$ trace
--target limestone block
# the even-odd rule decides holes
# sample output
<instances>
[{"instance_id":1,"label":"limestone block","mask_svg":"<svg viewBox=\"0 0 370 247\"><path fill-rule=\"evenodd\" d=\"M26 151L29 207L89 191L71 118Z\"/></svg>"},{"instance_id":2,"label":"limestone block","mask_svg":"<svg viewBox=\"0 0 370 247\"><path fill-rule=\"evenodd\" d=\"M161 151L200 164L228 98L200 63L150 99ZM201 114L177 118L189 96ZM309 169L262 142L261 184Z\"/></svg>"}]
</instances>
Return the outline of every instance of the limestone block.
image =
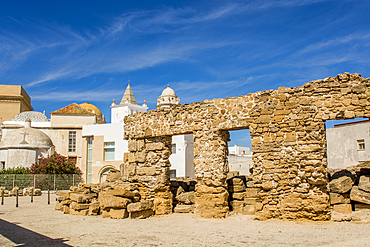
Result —
<instances>
[{"instance_id":1,"label":"limestone block","mask_svg":"<svg viewBox=\"0 0 370 247\"><path fill-rule=\"evenodd\" d=\"M349 198L345 198L342 194L334 193L330 192L332 193L329 193L330 197L330 201L331 205L338 204L348 204L350 203L350 199Z\"/></svg>"},{"instance_id":2,"label":"limestone block","mask_svg":"<svg viewBox=\"0 0 370 247\"><path fill-rule=\"evenodd\" d=\"M144 176L142 175L150 176L154 176L156 173L156 167L137 167L136 170L136 174L139 175Z\"/></svg>"},{"instance_id":3,"label":"limestone block","mask_svg":"<svg viewBox=\"0 0 370 247\"><path fill-rule=\"evenodd\" d=\"M367 192L370 192L370 176L361 176L359 182L359 186L358 184L359 189Z\"/></svg>"},{"instance_id":4,"label":"limestone block","mask_svg":"<svg viewBox=\"0 0 370 247\"><path fill-rule=\"evenodd\" d=\"M128 204L132 202L132 200L127 198L120 197L109 195L105 195L104 192L100 192L102 193L99 193L99 201L100 207L105 208L126 208Z\"/></svg>"},{"instance_id":5,"label":"limestone block","mask_svg":"<svg viewBox=\"0 0 370 247\"><path fill-rule=\"evenodd\" d=\"M148 209L148 210L139 211L135 212L131 212L129 213L129 217L132 219L136 218L141 219L147 218L153 215L154 215L154 211L152 209Z\"/></svg>"},{"instance_id":6,"label":"limestone block","mask_svg":"<svg viewBox=\"0 0 370 247\"><path fill-rule=\"evenodd\" d=\"M350 191L354 183L352 179L351 178L347 176L343 176L333 180L329 183L330 191L331 192L338 193L342 194L347 192Z\"/></svg>"},{"instance_id":7,"label":"limestone block","mask_svg":"<svg viewBox=\"0 0 370 247\"><path fill-rule=\"evenodd\" d=\"M132 176L134 176L136 173L136 163L124 163L123 168L123 176L127 177Z\"/></svg>"},{"instance_id":8,"label":"limestone block","mask_svg":"<svg viewBox=\"0 0 370 247\"><path fill-rule=\"evenodd\" d=\"M244 180L240 178L236 177L233 178L229 180L229 184L235 186L241 186L245 185Z\"/></svg>"},{"instance_id":9,"label":"limestone block","mask_svg":"<svg viewBox=\"0 0 370 247\"><path fill-rule=\"evenodd\" d=\"M173 202L172 198L168 198L158 197L157 194L153 201L154 204L153 207L154 210L156 215L162 215L172 213L172 208Z\"/></svg>"},{"instance_id":10,"label":"limestone block","mask_svg":"<svg viewBox=\"0 0 370 247\"><path fill-rule=\"evenodd\" d=\"M130 163L135 162L135 153L132 152L128 154L128 162Z\"/></svg>"},{"instance_id":11,"label":"limestone block","mask_svg":"<svg viewBox=\"0 0 370 247\"><path fill-rule=\"evenodd\" d=\"M258 202L261 201L257 198L244 198L244 204L247 205L254 205Z\"/></svg>"},{"instance_id":12,"label":"limestone block","mask_svg":"<svg viewBox=\"0 0 370 247\"><path fill-rule=\"evenodd\" d=\"M350 204L337 204L333 206L333 211L344 214L348 214L352 213L352 205Z\"/></svg>"},{"instance_id":13,"label":"limestone block","mask_svg":"<svg viewBox=\"0 0 370 247\"><path fill-rule=\"evenodd\" d=\"M256 206L252 204L245 204L242 210L242 214L245 215L254 215L256 211Z\"/></svg>"},{"instance_id":14,"label":"limestone block","mask_svg":"<svg viewBox=\"0 0 370 247\"><path fill-rule=\"evenodd\" d=\"M150 151L159 150L163 150L165 148L165 144L161 142L157 142L159 143L146 143L145 148L146 146L146 149Z\"/></svg>"},{"instance_id":15,"label":"limestone block","mask_svg":"<svg viewBox=\"0 0 370 247\"><path fill-rule=\"evenodd\" d=\"M360 190L359 190L358 186L353 186L353 187L350 194L350 198L353 202L354 201L366 204L370 204L370 193Z\"/></svg>"},{"instance_id":16,"label":"limestone block","mask_svg":"<svg viewBox=\"0 0 370 247\"><path fill-rule=\"evenodd\" d=\"M246 188L245 195L246 198L256 198L258 197L258 193L262 190L259 188Z\"/></svg>"},{"instance_id":17,"label":"limestone block","mask_svg":"<svg viewBox=\"0 0 370 247\"><path fill-rule=\"evenodd\" d=\"M231 171L227 173L227 178L226 179L228 180L234 177L240 176L239 175L239 171Z\"/></svg>"},{"instance_id":18,"label":"limestone block","mask_svg":"<svg viewBox=\"0 0 370 247\"><path fill-rule=\"evenodd\" d=\"M230 204L232 211L242 214L243 212L244 205L244 201L240 201L234 200L235 201L230 201Z\"/></svg>"},{"instance_id":19,"label":"limestone block","mask_svg":"<svg viewBox=\"0 0 370 247\"><path fill-rule=\"evenodd\" d=\"M128 162L128 160L129 152L127 152L123 154L123 162L126 162L124 163Z\"/></svg>"},{"instance_id":20,"label":"limestone block","mask_svg":"<svg viewBox=\"0 0 370 247\"><path fill-rule=\"evenodd\" d=\"M62 210L64 214L69 214L70 210L69 206L65 205L64 205Z\"/></svg>"},{"instance_id":21,"label":"limestone block","mask_svg":"<svg viewBox=\"0 0 370 247\"><path fill-rule=\"evenodd\" d=\"M295 142L296 140L296 133L294 132L290 133L287 133L284 139L285 142Z\"/></svg>"},{"instance_id":22,"label":"limestone block","mask_svg":"<svg viewBox=\"0 0 370 247\"><path fill-rule=\"evenodd\" d=\"M220 186L221 187L212 187L204 185L196 184L195 189L196 192L208 194L217 194L221 193L226 192L226 190L225 188Z\"/></svg>"},{"instance_id":23,"label":"limestone block","mask_svg":"<svg viewBox=\"0 0 370 247\"><path fill-rule=\"evenodd\" d=\"M141 162L141 163L145 162L146 158L146 152L136 152L135 155L135 161L137 162Z\"/></svg>"},{"instance_id":24,"label":"limestone block","mask_svg":"<svg viewBox=\"0 0 370 247\"><path fill-rule=\"evenodd\" d=\"M129 190L121 188L120 189L116 188L114 189L104 191L104 194L107 195L123 197L129 198L133 198L138 194Z\"/></svg>"},{"instance_id":25,"label":"limestone block","mask_svg":"<svg viewBox=\"0 0 370 247\"><path fill-rule=\"evenodd\" d=\"M70 193L69 198L73 201L77 202L78 203L86 203L88 198L84 195L76 193Z\"/></svg>"},{"instance_id":26,"label":"limestone block","mask_svg":"<svg viewBox=\"0 0 370 247\"><path fill-rule=\"evenodd\" d=\"M76 210L82 210L89 209L89 204L83 204L77 203L73 201L72 202L70 205L70 208Z\"/></svg>"},{"instance_id":27,"label":"limestone block","mask_svg":"<svg viewBox=\"0 0 370 247\"><path fill-rule=\"evenodd\" d=\"M110 218L110 210L112 209L108 208L107 209L103 209L101 213L102 217L105 218Z\"/></svg>"},{"instance_id":28,"label":"limestone block","mask_svg":"<svg viewBox=\"0 0 370 247\"><path fill-rule=\"evenodd\" d=\"M237 193L232 193L231 196L233 200L244 200L245 193L243 192L239 192Z\"/></svg>"},{"instance_id":29,"label":"limestone block","mask_svg":"<svg viewBox=\"0 0 370 247\"><path fill-rule=\"evenodd\" d=\"M128 140L128 151L133 152L137 151L137 141L135 140Z\"/></svg>"},{"instance_id":30,"label":"limestone block","mask_svg":"<svg viewBox=\"0 0 370 247\"><path fill-rule=\"evenodd\" d=\"M63 205L61 203L57 201L56 203L55 210L57 210L62 211L63 209Z\"/></svg>"},{"instance_id":31,"label":"limestone block","mask_svg":"<svg viewBox=\"0 0 370 247\"><path fill-rule=\"evenodd\" d=\"M113 169L115 170L111 169L107 175L106 180L108 182L113 182L117 180L121 177L121 172L119 170Z\"/></svg>"},{"instance_id":32,"label":"limestone block","mask_svg":"<svg viewBox=\"0 0 370 247\"><path fill-rule=\"evenodd\" d=\"M100 208L99 202L93 202L95 203L90 203L89 206L89 211L88 215L98 215Z\"/></svg>"},{"instance_id":33,"label":"limestone block","mask_svg":"<svg viewBox=\"0 0 370 247\"><path fill-rule=\"evenodd\" d=\"M358 94L363 93L365 92L366 88L364 85L355 85L351 88L352 92L353 92Z\"/></svg>"},{"instance_id":34,"label":"limestone block","mask_svg":"<svg viewBox=\"0 0 370 247\"><path fill-rule=\"evenodd\" d=\"M127 208L128 212L137 212L152 209L153 207L153 202L151 201L144 201L140 202L134 203L129 204Z\"/></svg>"},{"instance_id":35,"label":"limestone block","mask_svg":"<svg viewBox=\"0 0 370 247\"><path fill-rule=\"evenodd\" d=\"M235 192L241 192L245 191L246 187L243 182L243 185L239 185L229 186L229 192L237 193Z\"/></svg>"},{"instance_id":36,"label":"limestone block","mask_svg":"<svg viewBox=\"0 0 370 247\"><path fill-rule=\"evenodd\" d=\"M177 204L175 208L174 209L174 213L193 213L194 211L194 205L187 205Z\"/></svg>"},{"instance_id":37,"label":"limestone block","mask_svg":"<svg viewBox=\"0 0 370 247\"><path fill-rule=\"evenodd\" d=\"M190 204L194 204L195 202L195 192L186 192L182 193L176 196L176 200L180 203L188 205Z\"/></svg>"},{"instance_id":38,"label":"limestone block","mask_svg":"<svg viewBox=\"0 0 370 247\"><path fill-rule=\"evenodd\" d=\"M68 205L69 206L71 204L72 200L66 199L68 200L64 200L60 201L60 204L64 206L64 205Z\"/></svg>"},{"instance_id":39,"label":"limestone block","mask_svg":"<svg viewBox=\"0 0 370 247\"><path fill-rule=\"evenodd\" d=\"M116 209L112 208L111 210L110 208L109 214L110 218L115 219L121 219L128 218L129 214L128 215L127 209Z\"/></svg>"}]
</instances>

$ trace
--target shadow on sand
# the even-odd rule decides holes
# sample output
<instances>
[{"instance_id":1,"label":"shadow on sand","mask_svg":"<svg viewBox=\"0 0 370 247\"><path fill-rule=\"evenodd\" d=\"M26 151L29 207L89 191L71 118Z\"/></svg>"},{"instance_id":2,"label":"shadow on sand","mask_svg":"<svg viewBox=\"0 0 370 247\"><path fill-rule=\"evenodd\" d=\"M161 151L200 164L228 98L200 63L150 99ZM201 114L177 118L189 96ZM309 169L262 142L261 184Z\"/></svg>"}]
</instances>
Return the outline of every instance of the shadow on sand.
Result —
<instances>
[{"instance_id":1,"label":"shadow on sand","mask_svg":"<svg viewBox=\"0 0 370 247\"><path fill-rule=\"evenodd\" d=\"M71 246L63 243L68 240L58 239L54 239L38 233L19 226L15 223L11 223L7 221L0 219L0 234L11 241L19 246Z\"/></svg>"}]
</instances>

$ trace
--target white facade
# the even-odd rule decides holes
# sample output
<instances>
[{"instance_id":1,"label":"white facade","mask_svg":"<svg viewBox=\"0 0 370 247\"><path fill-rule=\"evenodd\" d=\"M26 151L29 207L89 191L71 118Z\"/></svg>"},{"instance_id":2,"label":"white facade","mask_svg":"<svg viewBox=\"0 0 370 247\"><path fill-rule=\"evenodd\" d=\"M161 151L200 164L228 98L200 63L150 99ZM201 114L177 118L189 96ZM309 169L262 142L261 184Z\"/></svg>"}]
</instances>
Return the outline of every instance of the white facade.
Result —
<instances>
[{"instance_id":1,"label":"white facade","mask_svg":"<svg viewBox=\"0 0 370 247\"><path fill-rule=\"evenodd\" d=\"M171 175L171 178L179 177L186 178L194 178L194 167L193 163L194 153L193 134L188 134L186 135L182 135L172 136L172 153L169 158L171 165L170 171Z\"/></svg>"},{"instance_id":2,"label":"white facade","mask_svg":"<svg viewBox=\"0 0 370 247\"><path fill-rule=\"evenodd\" d=\"M370 161L370 137L369 135L370 123L367 119L366 121L355 122L335 125L334 128L326 129L327 149L328 168L345 168L349 166L353 166L365 161Z\"/></svg>"},{"instance_id":3,"label":"white facade","mask_svg":"<svg viewBox=\"0 0 370 247\"><path fill-rule=\"evenodd\" d=\"M251 169L253 165L252 158L252 152L251 152L249 147L247 147L239 146L235 144L234 146L228 148L229 153L228 157L229 169L231 171L239 171L240 176L241 175L249 175L250 173L250 167Z\"/></svg>"}]
</instances>

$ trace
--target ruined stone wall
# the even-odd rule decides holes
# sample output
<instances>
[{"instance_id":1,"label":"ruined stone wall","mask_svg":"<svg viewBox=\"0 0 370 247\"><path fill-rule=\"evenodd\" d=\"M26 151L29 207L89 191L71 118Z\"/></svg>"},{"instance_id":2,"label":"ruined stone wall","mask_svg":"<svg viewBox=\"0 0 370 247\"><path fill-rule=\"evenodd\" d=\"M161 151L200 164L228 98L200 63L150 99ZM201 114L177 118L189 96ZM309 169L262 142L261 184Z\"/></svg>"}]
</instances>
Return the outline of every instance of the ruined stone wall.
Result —
<instances>
[{"instance_id":1,"label":"ruined stone wall","mask_svg":"<svg viewBox=\"0 0 370 247\"><path fill-rule=\"evenodd\" d=\"M326 155L325 120L336 119L346 119L370 116L370 80L362 78L359 74L345 74L305 83L302 87L292 88L281 87L277 90L269 90L232 98L217 99L183 105L167 109L158 109L125 117L125 138L134 143L141 142L145 143L141 150L129 149L131 160L125 164L136 168L135 178L147 180L152 195L159 200L172 200L154 190L161 187L165 192L168 176L171 135L194 133L194 155L195 175L198 181L196 188L196 214L205 217L224 217L228 210L228 194L226 188L228 130L249 129L252 140L253 162L253 186L264 189L257 195L262 202L261 210L255 214L260 218L305 218L317 220L330 218L328 193L326 189L328 180L326 170L327 162ZM138 158L140 152L146 153L146 157L140 160ZM150 143L156 143L157 148L153 150ZM169 207L162 212L169 212ZM159 155L159 159L153 158Z\"/></svg>"}]
</instances>

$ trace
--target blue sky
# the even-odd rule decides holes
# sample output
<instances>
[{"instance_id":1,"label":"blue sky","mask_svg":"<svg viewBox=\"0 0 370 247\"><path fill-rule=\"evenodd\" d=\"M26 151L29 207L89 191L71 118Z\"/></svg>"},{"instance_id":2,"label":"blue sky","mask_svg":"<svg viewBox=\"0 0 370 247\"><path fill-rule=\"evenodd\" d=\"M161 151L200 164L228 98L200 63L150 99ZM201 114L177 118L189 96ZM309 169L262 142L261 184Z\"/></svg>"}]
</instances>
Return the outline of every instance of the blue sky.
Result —
<instances>
[{"instance_id":1,"label":"blue sky","mask_svg":"<svg viewBox=\"0 0 370 247\"><path fill-rule=\"evenodd\" d=\"M188 103L210 99L237 96L263 90L276 89L281 86L292 87L301 86L305 82L339 74L344 72L359 73L364 77L370 76L370 1L343 0L343 1L306 0L206 1L15 1L0 0L0 84L22 85L31 97L33 107L38 111L45 110L47 114L71 103L89 102L99 107L108 120L110 119L110 105L113 99L120 100L130 78L133 91L139 104L146 100L150 109L155 109L156 99L168 83L181 99L181 103ZM248 137L239 134L232 142L242 145Z\"/></svg>"}]
</instances>

